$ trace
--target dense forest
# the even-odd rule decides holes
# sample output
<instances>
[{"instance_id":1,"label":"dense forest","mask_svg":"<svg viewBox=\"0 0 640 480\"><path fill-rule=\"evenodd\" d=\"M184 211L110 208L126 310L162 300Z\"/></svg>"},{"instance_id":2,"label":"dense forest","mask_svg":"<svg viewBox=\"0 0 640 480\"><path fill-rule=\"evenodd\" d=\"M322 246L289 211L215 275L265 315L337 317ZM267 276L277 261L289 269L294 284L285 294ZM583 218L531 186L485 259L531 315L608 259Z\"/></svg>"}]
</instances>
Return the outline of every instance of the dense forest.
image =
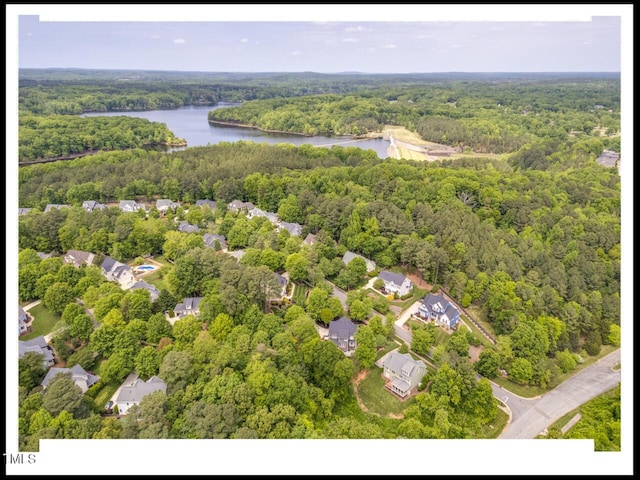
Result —
<instances>
[{"instance_id":1,"label":"dense forest","mask_svg":"<svg viewBox=\"0 0 640 480\"><path fill-rule=\"evenodd\" d=\"M348 133L396 122L418 132L425 138L452 134L452 144L480 151L510 151L504 159L475 157L424 163L378 158L377 153L356 148L226 143L165 154L136 148L19 169L19 206L33 210L18 217L19 242L18 281L20 302L38 300L59 319L51 342L60 360L99 373L101 380L83 396L69 377L59 376L41 393L42 359L29 353L19 360L20 450L35 451L40 438L485 438L500 414L488 380L505 373L514 384L545 389L553 387L581 363L620 343L621 196L618 171L595 164L596 155L620 138L595 135L605 127L611 135L619 129L619 85L608 79L569 81L494 83L460 81L428 86L394 84L385 90L369 84L344 96L327 91L284 99L267 93L234 109L217 110L242 123L304 121L312 128L322 123L323 132ZM371 299L363 287L368 278L364 261L341 262L347 249L374 260L379 269L418 275L436 292L442 287L463 307L475 312L497 341L486 345L474 363L468 352L480 340L461 329L441 340L433 327L414 327L414 340L401 348L423 356L430 366L417 394L399 418L373 414L360 408L352 379L372 367L377 354L395 343L389 301L382 296ZM77 268L63 263L60 255L74 248L132 264L151 254L164 263L154 280L161 293L154 302L146 290L124 290L104 278L97 264ZM122 419L101 415L103 392L113 390L134 370L144 380L156 374L166 382L168 391L149 394ZM46 125L54 118L81 119L49 116L56 101L79 106L77 93L101 88L95 85L68 85L59 80L24 87L32 125ZM318 335L316 327L347 314L359 323L357 348L352 359ZM263 217L249 218L226 208L232 200L247 201L285 221L303 224L302 237L278 229ZM291 282L309 293L274 307L269 300L276 288L274 273L288 274ZM163 314L187 297L202 297L199 318L189 315L171 325ZM203 243L204 232L225 236L230 251L245 250L241 261ZM149 212L122 213L116 202L134 199L149 206ZM167 215L154 208L157 198L167 198L182 204ZM347 290L346 308L332 295L332 283ZM101 202L110 208L86 212L81 206L86 199ZM199 227L197 234L177 231L180 220ZM199 198L217 201L216 208L194 206ZM69 208L44 210L47 204L67 204ZM312 246L302 241L309 232L316 236ZM331 83L311 78L310 83L319 87ZM158 90L175 87L158 82ZM34 101L36 91L49 91ZM44 260L37 252L53 254Z\"/></svg>"}]
</instances>

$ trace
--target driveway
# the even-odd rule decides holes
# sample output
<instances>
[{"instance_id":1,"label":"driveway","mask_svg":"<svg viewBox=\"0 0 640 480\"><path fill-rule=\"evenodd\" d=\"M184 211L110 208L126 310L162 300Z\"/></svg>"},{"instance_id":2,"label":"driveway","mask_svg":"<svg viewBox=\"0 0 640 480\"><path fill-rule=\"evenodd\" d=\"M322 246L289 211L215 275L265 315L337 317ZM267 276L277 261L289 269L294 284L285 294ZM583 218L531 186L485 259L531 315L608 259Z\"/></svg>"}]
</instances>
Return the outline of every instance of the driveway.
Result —
<instances>
[{"instance_id":1,"label":"driveway","mask_svg":"<svg viewBox=\"0 0 640 480\"><path fill-rule=\"evenodd\" d=\"M346 301L347 297L347 292L341 289L334 284L330 282L328 282L332 285L333 291L333 296L339 299L343 307L346 309L347 307Z\"/></svg>"}]
</instances>

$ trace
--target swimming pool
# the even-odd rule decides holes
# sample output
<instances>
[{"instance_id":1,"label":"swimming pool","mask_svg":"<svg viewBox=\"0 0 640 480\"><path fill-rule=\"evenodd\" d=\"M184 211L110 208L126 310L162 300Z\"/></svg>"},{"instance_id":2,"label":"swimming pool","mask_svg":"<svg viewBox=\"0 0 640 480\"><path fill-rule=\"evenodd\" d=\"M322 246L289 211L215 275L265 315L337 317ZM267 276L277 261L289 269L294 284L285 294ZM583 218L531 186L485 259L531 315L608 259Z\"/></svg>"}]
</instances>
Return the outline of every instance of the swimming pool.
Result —
<instances>
[{"instance_id":1,"label":"swimming pool","mask_svg":"<svg viewBox=\"0 0 640 480\"><path fill-rule=\"evenodd\" d=\"M141 265L137 267L136 266L136 271L150 271L156 269L157 267L153 265Z\"/></svg>"}]
</instances>

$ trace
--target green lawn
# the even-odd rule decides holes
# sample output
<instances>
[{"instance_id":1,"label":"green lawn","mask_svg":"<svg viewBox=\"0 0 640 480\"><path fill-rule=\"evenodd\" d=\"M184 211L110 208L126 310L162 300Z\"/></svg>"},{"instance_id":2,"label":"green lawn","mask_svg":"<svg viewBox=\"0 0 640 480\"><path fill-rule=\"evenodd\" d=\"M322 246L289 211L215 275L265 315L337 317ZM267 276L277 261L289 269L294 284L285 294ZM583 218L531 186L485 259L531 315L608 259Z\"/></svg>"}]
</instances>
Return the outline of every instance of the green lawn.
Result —
<instances>
[{"instance_id":1,"label":"green lawn","mask_svg":"<svg viewBox=\"0 0 640 480\"><path fill-rule=\"evenodd\" d=\"M294 293L292 299L295 304L304 307L306 300L306 295L309 290L309 287L305 285L296 283Z\"/></svg>"},{"instance_id":2,"label":"green lawn","mask_svg":"<svg viewBox=\"0 0 640 480\"><path fill-rule=\"evenodd\" d=\"M55 324L59 321L61 317L51 312L41 304L29 309L29 313L35 318L32 324L32 332L26 335L20 337L20 340L29 340L42 335L45 335L51 332Z\"/></svg>"},{"instance_id":3,"label":"green lawn","mask_svg":"<svg viewBox=\"0 0 640 480\"><path fill-rule=\"evenodd\" d=\"M119 387L119 385L104 384L100 390L96 395L94 401L98 408L103 409L105 405L111 398Z\"/></svg>"},{"instance_id":4,"label":"green lawn","mask_svg":"<svg viewBox=\"0 0 640 480\"><path fill-rule=\"evenodd\" d=\"M476 336L485 347L490 347L492 344L480 331L475 325L475 324L468 319L464 314L460 314L460 318L464 323L466 325L470 328L471 332Z\"/></svg>"},{"instance_id":5,"label":"green lawn","mask_svg":"<svg viewBox=\"0 0 640 480\"><path fill-rule=\"evenodd\" d=\"M382 376L382 369L375 366L369 370L366 377L358 386L358 393L360 398L369 411L384 416L391 414L398 415L415 402L415 398L412 397L404 401L401 401L384 387L385 382Z\"/></svg>"},{"instance_id":6,"label":"green lawn","mask_svg":"<svg viewBox=\"0 0 640 480\"><path fill-rule=\"evenodd\" d=\"M172 267L164 266L149 274L144 276L143 278L146 282L151 284L155 286L160 290L166 290L171 291L168 284L165 279L167 275Z\"/></svg>"},{"instance_id":7,"label":"green lawn","mask_svg":"<svg viewBox=\"0 0 640 480\"><path fill-rule=\"evenodd\" d=\"M509 415L502 410L498 409L498 413L495 419L490 423L482 427L482 439L494 439L498 437L504 429L509 419Z\"/></svg>"}]
</instances>

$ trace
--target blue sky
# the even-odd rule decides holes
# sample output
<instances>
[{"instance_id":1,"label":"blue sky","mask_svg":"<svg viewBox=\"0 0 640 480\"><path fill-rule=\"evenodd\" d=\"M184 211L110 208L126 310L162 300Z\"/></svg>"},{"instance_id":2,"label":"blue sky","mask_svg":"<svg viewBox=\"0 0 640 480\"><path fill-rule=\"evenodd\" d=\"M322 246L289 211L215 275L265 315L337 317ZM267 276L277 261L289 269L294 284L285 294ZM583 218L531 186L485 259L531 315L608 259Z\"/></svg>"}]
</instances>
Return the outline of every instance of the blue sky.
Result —
<instances>
[{"instance_id":1,"label":"blue sky","mask_svg":"<svg viewBox=\"0 0 640 480\"><path fill-rule=\"evenodd\" d=\"M292 9L286 16L283 9L246 5L233 11L207 6L194 10L185 7L161 9L160 14L127 6L112 6L111 10L102 11L97 8L77 11L59 8L54 11L42 6L19 11L17 35L19 67L72 67L79 68L247 72L284 71L395 73L422 72L621 71L621 9L616 7L560 10L560 16L551 6L538 6L537 10L484 8L474 15L474 6L456 6L436 11L427 6L400 5L364 12L346 7L336 10ZM177 18L203 21L164 21Z\"/></svg>"}]
</instances>

